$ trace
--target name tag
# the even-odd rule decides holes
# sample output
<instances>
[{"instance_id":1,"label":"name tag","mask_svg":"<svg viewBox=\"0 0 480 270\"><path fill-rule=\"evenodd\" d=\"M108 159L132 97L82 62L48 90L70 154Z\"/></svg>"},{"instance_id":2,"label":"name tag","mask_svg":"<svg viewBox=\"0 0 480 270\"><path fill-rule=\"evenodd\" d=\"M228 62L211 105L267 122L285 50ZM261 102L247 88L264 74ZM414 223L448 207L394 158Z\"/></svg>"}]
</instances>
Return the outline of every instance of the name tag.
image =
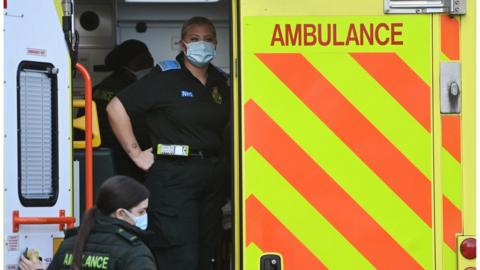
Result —
<instances>
[{"instance_id":1,"label":"name tag","mask_svg":"<svg viewBox=\"0 0 480 270\"><path fill-rule=\"evenodd\" d=\"M183 156L187 157L189 154L189 146L187 145L172 145L158 144L157 147L157 155L177 156Z\"/></svg>"},{"instance_id":2,"label":"name tag","mask_svg":"<svg viewBox=\"0 0 480 270\"><path fill-rule=\"evenodd\" d=\"M181 92L181 96L184 97L186 97L193 98L194 96L193 92L188 91L186 90L182 90Z\"/></svg>"}]
</instances>

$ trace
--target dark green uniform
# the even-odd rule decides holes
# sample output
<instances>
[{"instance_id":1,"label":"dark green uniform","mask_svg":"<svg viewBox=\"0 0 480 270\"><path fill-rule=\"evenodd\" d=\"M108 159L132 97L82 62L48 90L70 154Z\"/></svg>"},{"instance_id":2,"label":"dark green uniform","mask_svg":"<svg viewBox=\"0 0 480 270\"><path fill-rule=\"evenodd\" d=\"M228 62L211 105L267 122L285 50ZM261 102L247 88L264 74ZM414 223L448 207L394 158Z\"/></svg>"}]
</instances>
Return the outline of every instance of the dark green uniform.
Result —
<instances>
[{"instance_id":1,"label":"dark green uniform","mask_svg":"<svg viewBox=\"0 0 480 270\"><path fill-rule=\"evenodd\" d=\"M160 144L188 145L191 152L201 152L205 155L184 157L156 156L155 161L149 172L145 183L151 192L149 210L149 228L156 233L150 243L158 263L159 269L178 270L207 270L214 269L214 260L220 239L221 227L221 207L225 202L225 187L228 180L228 172L223 153L227 152L225 148L224 132L230 116L230 96L225 74L210 64L208 68L208 79L205 86L183 66L183 52L177 58L179 68L158 72L130 86L117 95L131 118L141 114L146 114L146 123L153 146Z\"/></svg>"},{"instance_id":2,"label":"dark green uniform","mask_svg":"<svg viewBox=\"0 0 480 270\"><path fill-rule=\"evenodd\" d=\"M124 151L122 147L118 142L110 127L106 111L106 107L109 102L116 94L129 85L136 81L136 76L122 67L114 72L93 88L93 98L97 105L99 124L101 134L102 146L107 147L112 149L116 173L126 175L138 180L143 180L143 176L144 172L138 168ZM142 149L146 149L150 147L150 145L143 118L144 117L140 116L132 119L132 122L137 139L139 144Z\"/></svg>"},{"instance_id":3,"label":"dark green uniform","mask_svg":"<svg viewBox=\"0 0 480 270\"><path fill-rule=\"evenodd\" d=\"M96 219L96 224L89 237L85 246L82 261L83 269L87 270L157 270L154 258L151 252L140 238L145 236L145 232L127 223L117 219L99 214ZM72 253L76 236L77 229L66 231L66 238L61 245L48 268L48 270L69 269L72 263L73 257Z\"/></svg>"}]
</instances>

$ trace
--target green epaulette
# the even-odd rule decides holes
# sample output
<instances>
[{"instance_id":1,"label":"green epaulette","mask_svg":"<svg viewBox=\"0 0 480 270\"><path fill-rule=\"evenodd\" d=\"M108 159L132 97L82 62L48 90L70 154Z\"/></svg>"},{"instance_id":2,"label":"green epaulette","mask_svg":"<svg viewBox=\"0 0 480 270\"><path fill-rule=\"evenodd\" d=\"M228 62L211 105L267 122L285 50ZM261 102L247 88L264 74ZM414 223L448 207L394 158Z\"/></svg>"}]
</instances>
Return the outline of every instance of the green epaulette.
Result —
<instances>
[{"instance_id":1,"label":"green epaulette","mask_svg":"<svg viewBox=\"0 0 480 270\"><path fill-rule=\"evenodd\" d=\"M126 240L131 244L133 245L137 245L141 243L141 241L139 237L129 232L122 228L118 228L116 231L116 233Z\"/></svg>"}]
</instances>

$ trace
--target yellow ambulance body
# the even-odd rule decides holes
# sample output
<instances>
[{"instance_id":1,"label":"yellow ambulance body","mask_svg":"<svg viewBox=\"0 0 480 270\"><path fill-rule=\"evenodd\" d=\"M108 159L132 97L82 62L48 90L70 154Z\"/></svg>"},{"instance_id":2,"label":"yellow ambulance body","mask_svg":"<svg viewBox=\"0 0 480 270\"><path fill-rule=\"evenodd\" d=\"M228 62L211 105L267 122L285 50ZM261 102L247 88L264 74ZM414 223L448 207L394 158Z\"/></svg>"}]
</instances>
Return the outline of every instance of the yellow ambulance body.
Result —
<instances>
[{"instance_id":1,"label":"yellow ambulance body","mask_svg":"<svg viewBox=\"0 0 480 270\"><path fill-rule=\"evenodd\" d=\"M237 197L243 203L236 211L238 232L237 268L250 270L279 269L475 269L475 259L464 258L460 249L469 257L468 241L461 247L463 240L475 237L475 2L451 1L440 8L440 1L405 1L239 0L234 13L236 20L235 74L241 137L238 141Z\"/></svg>"}]
</instances>

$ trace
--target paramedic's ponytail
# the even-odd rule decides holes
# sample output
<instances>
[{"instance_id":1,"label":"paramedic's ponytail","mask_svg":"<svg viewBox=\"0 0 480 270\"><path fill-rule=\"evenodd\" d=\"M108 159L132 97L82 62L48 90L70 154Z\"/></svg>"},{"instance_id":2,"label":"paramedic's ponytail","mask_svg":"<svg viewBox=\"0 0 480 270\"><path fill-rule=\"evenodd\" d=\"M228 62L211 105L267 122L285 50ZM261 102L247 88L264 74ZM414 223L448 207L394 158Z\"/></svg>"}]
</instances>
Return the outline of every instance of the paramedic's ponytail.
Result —
<instances>
[{"instance_id":1,"label":"paramedic's ponytail","mask_svg":"<svg viewBox=\"0 0 480 270\"><path fill-rule=\"evenodd\" d=\"M85 245L89 235L95 224L96 215L98 211L96 207L89 209L85 212L74 246L73 251L73 257L71 269L78 270L82 269L82 256Z\"/></svg>"}]
</instances>

